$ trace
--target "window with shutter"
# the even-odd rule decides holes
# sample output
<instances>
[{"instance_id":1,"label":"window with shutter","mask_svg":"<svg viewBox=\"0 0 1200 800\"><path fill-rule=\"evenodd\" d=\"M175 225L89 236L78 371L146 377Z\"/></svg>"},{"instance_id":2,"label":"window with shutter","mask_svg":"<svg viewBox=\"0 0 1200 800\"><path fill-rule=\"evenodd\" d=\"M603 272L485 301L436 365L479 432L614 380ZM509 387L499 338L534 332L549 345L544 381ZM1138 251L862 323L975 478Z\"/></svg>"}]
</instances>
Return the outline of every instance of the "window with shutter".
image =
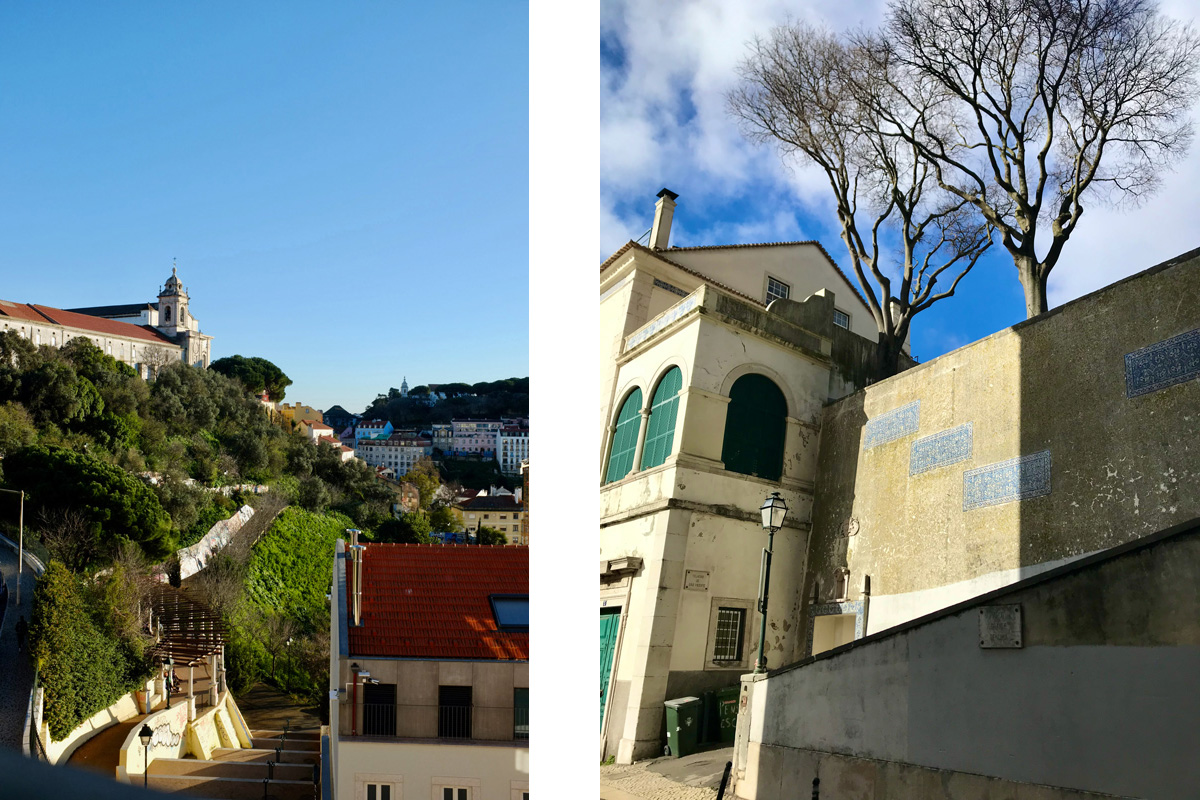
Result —
<instances>
[{"instance_id":1,"label":"window with shutter","mask_svg":"<svg viewBox=\"0 0 1200 800\"><path fill-rule=\"evenodd\" d=\"M678 367L673 367L664 375L655 391L651 408L643 454L641 469L647 469L661 465L672 452L680 391L682 387L682 374Z\"/></svg>"},{"instance_id":2,"label":"window with shutter","mask_svg":"<svg viewBox=\"0 0 1200 800\"><path fill-rule=\"evenodd\" d=\"M759 374L747 374L738 379L731 388L724 435L722 457L726 470L774 481L781 479L784 454L787 406L783 393L773 381Z\"/></svg>"},{"instance_id":3,"label":"window with shutter","mask_svg":"<svg viewBox=\"0 0 1200 800\"><path fill-rule=\"evenodd\" d=\"M626 476L633 469L633 462L641 420L642 394L640 389L634 389L621 407L616 426L605 479L606 483L616 481Z\"/></svg>"}]
</instances>

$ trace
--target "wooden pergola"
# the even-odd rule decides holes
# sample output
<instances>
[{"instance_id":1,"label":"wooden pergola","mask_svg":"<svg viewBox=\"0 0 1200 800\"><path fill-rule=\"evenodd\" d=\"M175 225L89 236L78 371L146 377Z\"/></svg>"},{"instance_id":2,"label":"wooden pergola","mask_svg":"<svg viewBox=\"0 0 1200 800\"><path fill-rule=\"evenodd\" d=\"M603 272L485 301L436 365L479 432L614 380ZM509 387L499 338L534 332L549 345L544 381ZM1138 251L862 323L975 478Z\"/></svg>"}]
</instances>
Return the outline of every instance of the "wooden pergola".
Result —
<instances>
[{"instance_id":1,"label":"wooden pergola","mask_svg":"<svg viewBox=\"0 0 1200 800\"><path fill-rule=\"evenodd\" d=\"M188 668L189 697L192 692L195 667L206 666L212 682L209 689L215 703L216 692L225 690L224 648L228 635L220 616L182 590L166 584L160 584L151 592L152 627L158 639L150 651L151 658L165 665Z\"/></svg>"}]
</instances>

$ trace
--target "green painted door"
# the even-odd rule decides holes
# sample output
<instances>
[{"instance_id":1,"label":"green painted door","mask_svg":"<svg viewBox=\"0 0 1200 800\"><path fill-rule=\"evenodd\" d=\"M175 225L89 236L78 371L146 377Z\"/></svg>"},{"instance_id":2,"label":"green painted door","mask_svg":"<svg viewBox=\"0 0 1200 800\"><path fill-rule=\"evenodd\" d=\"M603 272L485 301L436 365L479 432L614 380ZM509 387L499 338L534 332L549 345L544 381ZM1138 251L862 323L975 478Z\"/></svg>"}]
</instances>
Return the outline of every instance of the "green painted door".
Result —
<instances>
[{"instance_id":1,"label":"green painted door","mask_svg":"<svg viewBox=\"0 0 1200 800\"><path fill-rule=\"evenodd\" d=\"M604 710L613 662L613 658L620 618L620 614L615 611L602 610L600 621L600 671L601 675L600 694L601 726L603 723Z\"/></svg>"}]
</instances>

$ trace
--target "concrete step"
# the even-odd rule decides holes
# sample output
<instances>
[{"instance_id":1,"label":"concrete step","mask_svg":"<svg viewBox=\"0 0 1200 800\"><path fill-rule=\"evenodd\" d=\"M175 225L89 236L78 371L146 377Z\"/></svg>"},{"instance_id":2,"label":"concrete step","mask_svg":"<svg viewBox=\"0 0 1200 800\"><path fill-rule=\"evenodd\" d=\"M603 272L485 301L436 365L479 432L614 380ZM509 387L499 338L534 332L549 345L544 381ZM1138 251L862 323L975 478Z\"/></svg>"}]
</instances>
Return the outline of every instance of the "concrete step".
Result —
<instances>
[{"instance_id":1,"label":"concrete step","mask_svg":"<svg viewBox=\"0 0 1200 800\"><path fill-rule=\"evenodd\" d=\"M290 735L283 742L285 749L320 752L321 744L319 740L303 740L293 739ZM252 746L257 749L273 750L281 744L281 740L277 737L267 738L256 736L251 737Z\"/></svg>"},{"instance_id":2,"label":"concrete step","mask_svg":"<svg viewBox=\"0 0 1200 800\"><path fill-rule=\"evenodd\" d=\"M184 776L208 778L231 778L255 780L260 781L268 776L268 768L267 763L231 761L208 761L196 759L174 759L164 758L151 761L149 771L150 776ZM275 779L312 782L312 766L300 763L280 763L275 766L273 774Z\"/></svg>"},{"instance_id":3,"label":"concrete step","mask_svg":"<svg viewBox=\"0 0 1200 800\"><path fill-rule=\"evenodd\" d=\"M214 800L261 800L265 794L262 779L215 779L192 776L157 776L152 774L148 781L148 787L159 792L207 798ZM277 800L312 800L314 796L314 786L311 782L293 781L272 781L267 788L267 797Z\"/></svg>"},{"instance_id":4,"label":"concrete step","mask_svg":"<svg viewBox=\"0 0 1200 800\"><path fill-rule=\"evenodd\" d=\"M260 763L276 760L276 750L252 749L218 748L213 751L213 761L253 762ZM279 753L280 762L307 764L318 763L320 759L320 751L284 749Z\"/></svg>"},{"instance_id":5,"label":"concrete step","mask_svg":"<svg viewBox=\"0 0 1200 800\"><path fill-rule=\"evenodd\" d=\"M319 729L309 729L299 730L293 729L288 731L286 736L287 740L315 741L319 742L321 738L321 733ZM269 738L277 738L283 735L283 730L263 729L265 730L251 730L252 737Z\"/></svg>"}]
</instances>

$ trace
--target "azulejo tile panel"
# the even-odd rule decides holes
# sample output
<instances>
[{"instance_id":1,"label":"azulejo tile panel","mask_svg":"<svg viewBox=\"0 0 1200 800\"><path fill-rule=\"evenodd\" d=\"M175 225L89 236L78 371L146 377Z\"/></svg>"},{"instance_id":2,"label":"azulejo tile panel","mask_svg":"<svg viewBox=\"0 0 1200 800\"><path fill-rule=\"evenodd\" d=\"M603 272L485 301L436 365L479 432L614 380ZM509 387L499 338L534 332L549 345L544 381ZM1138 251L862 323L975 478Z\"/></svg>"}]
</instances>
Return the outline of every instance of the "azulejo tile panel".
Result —
<instances>
[{"instance_id":1,"label":"azulejo tile panel","mask_svg":"<svg viewBox=\"0 0 1200 800\"><path fill-rule=\"evenodd\" d=\"M1051 494L1051 451L1045 450L1040 452L999 462L965 472L963 478L963 512L983 507L997 505L1017 500L1025 500Z\"/></svg>"},{"instance_id":2,"label":"azulejo tile panel","mask_svg":"<svg viewBox=\"0 0 1200 800\"><path fill-rule=\"evenodd\" d=\"M1165 340L1125 355L1126 397L1131 398L1157 391L1196 378L1200 375L1200 328Z\"/></svg>"},{"instance_id":3,"label":"azulejo tile panel","mask_svg":"<svg viewBox=\"0 0 1200 800\"><path fill-rule=\"evenodd\" d=\"M954 464L968 459L972 456L973 444L973 422L968 422L964 424L914 441L911 446L910 457L910 477L934 469Z\"/></svg>"},{"instance_id":4,"label":"azulejo tile panel","mask_svg":"<svg viewBox=\"0 0 1200 800\"><path fill-rule=\"evenodd\" d=\"M919 425L920 399L882 414L868 421L865 426L864 449L868 449L900 438L916 432Z\"/></svg>"},{"instance_id":5,"label":"azulejo tile panel","mask_svg":"<svg viewBox=\"0 0 1200 800\"><path fill-rule=\"evenodd\" d=\"M666 290L685 298L689 293L680 288L659 279L655 277L654 282L655 286Z\"/></svg>"},{"instance_id":6,"label":"azulejo tile panel","mask_svg":"<svg viewBox=\"0 0 1200 800\"><path fill-rule=\"evenodd\" d=\"M865 615L866 605L863 600L838 603L829 603L812 606L809 611L807 629L806 656L812 656L815 622L815 618L821 616L855 614L855 640L863 638L865 625Z\"/></svg>"}]
</instances>

